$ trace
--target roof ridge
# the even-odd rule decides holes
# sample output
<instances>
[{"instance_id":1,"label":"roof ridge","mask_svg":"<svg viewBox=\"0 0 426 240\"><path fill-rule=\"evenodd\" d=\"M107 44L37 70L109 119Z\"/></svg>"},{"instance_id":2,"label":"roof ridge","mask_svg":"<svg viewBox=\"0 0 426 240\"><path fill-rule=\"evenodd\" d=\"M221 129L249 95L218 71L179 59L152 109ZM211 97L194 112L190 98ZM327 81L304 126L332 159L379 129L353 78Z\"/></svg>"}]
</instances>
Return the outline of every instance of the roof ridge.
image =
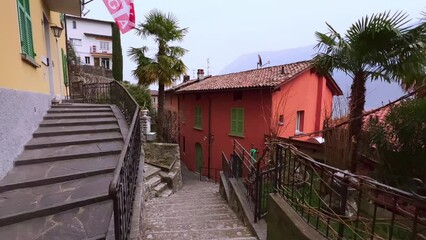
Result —
<instances>
[{"instance_id":1,"label":"roof ridge","mask_svg":"<svg viewBox=\"0 0 426 240\"><path fill-rule=\"evenodd\" d=\"M304 60L296 62L289 63L285 64L281 64L272 66L265 67L254 69L246 70L238 72L229 73L220 75L212 75L211 78L214 77L226 76L229 75L243 73L250 72L254 71L263 70L276 67L290 65L298 64L307 62L311 62L314 60L312 59L308 60Z\"/></svg>"}]
</instances>

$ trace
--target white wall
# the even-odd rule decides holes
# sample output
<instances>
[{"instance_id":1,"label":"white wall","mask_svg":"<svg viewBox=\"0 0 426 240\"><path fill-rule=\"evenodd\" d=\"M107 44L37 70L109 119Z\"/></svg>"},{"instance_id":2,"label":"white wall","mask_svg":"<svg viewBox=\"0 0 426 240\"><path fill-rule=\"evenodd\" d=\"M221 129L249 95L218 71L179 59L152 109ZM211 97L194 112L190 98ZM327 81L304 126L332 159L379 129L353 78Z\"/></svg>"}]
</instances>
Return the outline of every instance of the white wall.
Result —
<instances>
[{"instance_id":1,"label":"white wall","mask_svg":"<svg viewBox=\"0 0 426 240\"><path fill-rule=\"evenodd\" d=\"M80 64L85 64L85 57L90 57L90 65L94 65L94 58L91 52L91 47L96 45L96 53L103 53L112 54L112 40L100 40L93 36L88 36L84 34L87 33L105 36L112 36L111 22L101 22L84 19L85 18L80 19L72 18L68 17L66 22L67 30L67 36L68 40L73 39L81 39L81 46L74 46L75 51L78 57L80 57ZM100 42L108 42L109 47L108 50L101 50ZM103 58L110 58L110 69L112 68L112 64L111 57L100 57ZM73 28L73 21L77 22L76 23L76 29Z\"/></svg>"}]
</instances>

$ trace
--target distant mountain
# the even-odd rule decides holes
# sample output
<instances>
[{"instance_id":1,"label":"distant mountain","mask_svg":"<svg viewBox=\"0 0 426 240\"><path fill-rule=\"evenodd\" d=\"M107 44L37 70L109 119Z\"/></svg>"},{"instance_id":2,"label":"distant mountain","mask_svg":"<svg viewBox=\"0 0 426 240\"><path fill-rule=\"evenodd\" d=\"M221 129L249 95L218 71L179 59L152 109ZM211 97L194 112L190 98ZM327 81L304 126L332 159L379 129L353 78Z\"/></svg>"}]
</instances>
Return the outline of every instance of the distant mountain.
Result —
<instances>
[{"instance_id":1,"label":"distant mountain","mask_svg":"<svg viewBox=\"0 0 426 240\"><path fill-rule=\"evenodd\" d=\"M224 68L220 74L224 74L243 71L257 68L258 54L259 54L265 67L284 64L311 59L315 55L316 51L313 49L314 45L303 47L277 51L270 51L251 53L242 55L233 62ZM389 101L392 101L405 94L404 93L397 83L390 83L379 81L367 81L367 90L365 110L373 109L381 106ZM344 93L345 97L340 100L347 105L347 97L349 96L352 79L342 72L336 72L333 73L333 77ZM265 64L268 62L269 60L269 64Z\"/></svg>"}]
</instances>

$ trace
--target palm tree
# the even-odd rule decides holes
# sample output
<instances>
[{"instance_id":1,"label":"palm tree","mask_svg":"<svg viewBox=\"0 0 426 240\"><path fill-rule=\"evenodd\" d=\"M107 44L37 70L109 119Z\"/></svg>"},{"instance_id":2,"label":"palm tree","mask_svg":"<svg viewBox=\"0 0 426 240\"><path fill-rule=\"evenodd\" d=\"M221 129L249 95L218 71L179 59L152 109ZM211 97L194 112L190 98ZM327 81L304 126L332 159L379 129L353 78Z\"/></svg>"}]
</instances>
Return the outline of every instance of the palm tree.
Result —
<instances>
[{"instance_id":1,"label":"palm tree","mask_svg":"<svg viewBox=\"0 0 426 240\"><path fill-rule=\"evenodd\" d=\"M415 85L417 79L424 79L426 62L425 48L426 40L425 23L409 24L408 16L401 12L394 13L387 12L366 16L352 25L343 36L327 23L329 33L315 32L318 42L315 48L319 50L314 59L314 63L318 71L323 74L332 74L333 70L343 71L353 79L349 107L349 137L348 142L351 150L350 167L351 172L356 172L358 143L363 122L362 116L364 108L367 80L383 80L388 82L395 81L403 85Z\"/></svg>"},{"instance_id":2,"label":"palm tree","mask_svg":"<svg viewBox=\"0 0 426 240\"><path fill-rule=\"evenodd\" d=\"M149 85L153 83L158 83L158 95L157 132L161 141L162 137L162 131L164 112L165 86L171 85L174 80L186 72L186 67L181 59L187 50L178 46L170 46L170 43L182 41L188 29L179 27L177 18L171 13L165 14L154 8L146 17L145 22L139 24L136 33L143 38L152 37L157 45L157 52L155 56L151 58L147 56L148 49L146 46L139 48L130 48L129 55L138 64L136 69L133 71L133 75L138 78L138 85Z\"/></svg>"}]
</instances>

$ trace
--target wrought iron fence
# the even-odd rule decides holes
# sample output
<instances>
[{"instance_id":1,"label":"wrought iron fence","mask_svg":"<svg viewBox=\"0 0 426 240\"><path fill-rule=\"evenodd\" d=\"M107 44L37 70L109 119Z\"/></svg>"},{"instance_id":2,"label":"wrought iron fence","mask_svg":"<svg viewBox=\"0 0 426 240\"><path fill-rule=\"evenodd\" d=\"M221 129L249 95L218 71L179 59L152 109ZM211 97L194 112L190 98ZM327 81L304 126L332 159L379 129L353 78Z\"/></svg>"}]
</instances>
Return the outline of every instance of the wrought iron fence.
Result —
<instances>
[{"instance_id":1,"label":"wrought iron fence","mask_svg":"<svg viewBox=\"0 0 426 240\"><path fill-rule=\"evenodd\" d=\"M294 146L280 143L277 147L277 155L276 164L281 167L277 168L275 187L280 195L284 198L303 219L320 233L329 239L397 239L426 240L426 201L412 194L380 183L370 178L349 173L318 162L305 154L297 150Z\"/></svg>"},{"instance_id":2,"label":"wrought iron fence","mask_svg":"<svg viewBox=\"0 0 426 240\"><path fill-rule=\"evenodd\" d=\"M112 83L91 83L83 84L81 88L82 90L83 102L86 103L104 104L108 104L111 103L111 98L113 94L111 91L111 86L112 86L114 82L110 82Z\"/></svg>"},{"instance_id":3,"label":"wrought iron fence","mask_svg":"<svg viewBox=\"0 0 426 240\"><path fill-rule=\"evenodd\" d=\"M129 125L129 128L118 162L114 171L113 179L110 184L109 189L109 195L113 200L114 220L115 240L121 240L128 239L130 232L130 226L138 174L140 156L141 152L140 110L138 104L123 86L115 81L108 83L100 83L84 84L82 88L84 102L89 103L103 103L114 104L119 108Z\"/></svg>"}]
</instances>

